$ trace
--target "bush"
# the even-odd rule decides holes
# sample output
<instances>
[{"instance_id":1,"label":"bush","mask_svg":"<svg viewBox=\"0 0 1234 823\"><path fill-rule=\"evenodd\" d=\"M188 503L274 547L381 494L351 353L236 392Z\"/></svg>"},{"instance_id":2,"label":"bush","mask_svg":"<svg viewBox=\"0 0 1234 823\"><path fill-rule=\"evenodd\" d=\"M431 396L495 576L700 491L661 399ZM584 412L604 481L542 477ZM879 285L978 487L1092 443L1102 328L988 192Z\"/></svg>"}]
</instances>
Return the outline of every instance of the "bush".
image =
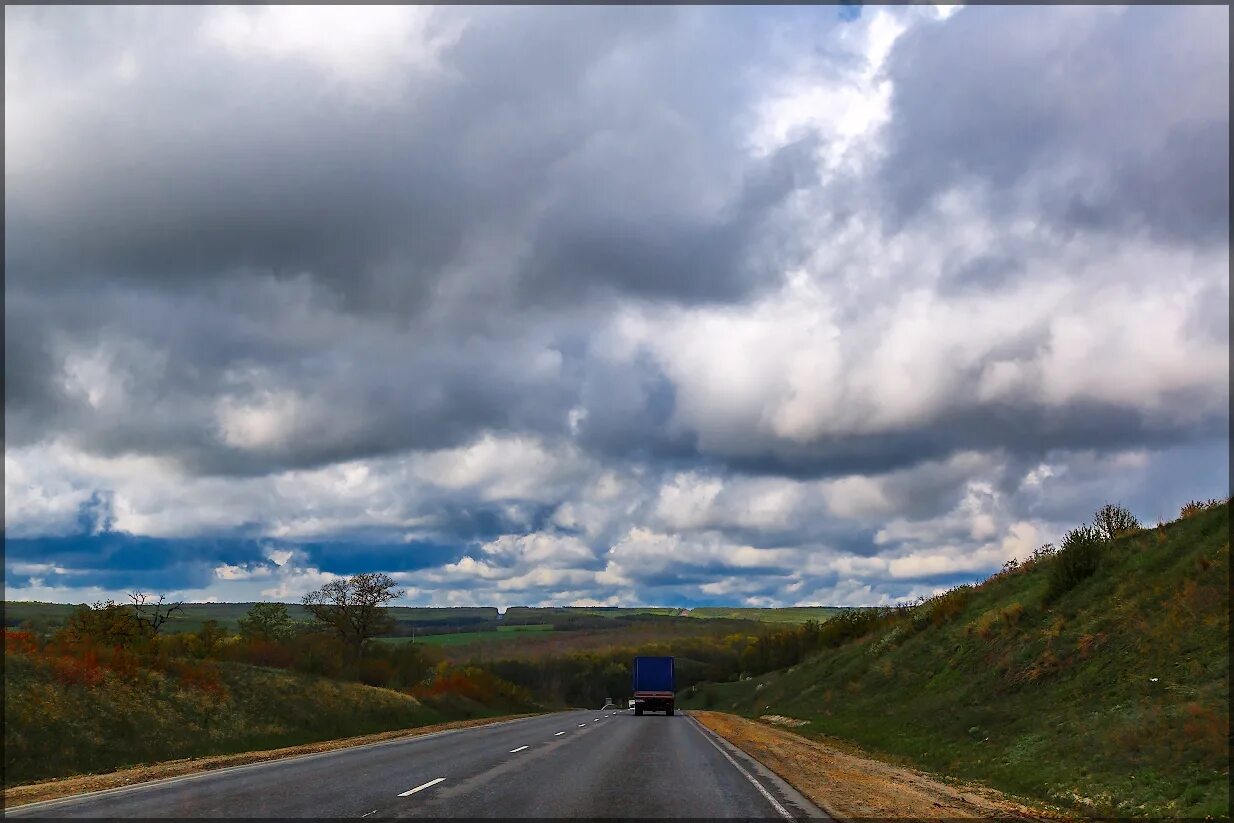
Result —
<instances>
[{"instance_id":1,"label":"bush","mask_svg":"<svg viewBox=\"0 0 1234 823\"><path fill-rule=\"evenodd\" d=\"M1093 527L1098 533L1101 539L1110 540L1121 535L1136 531L1140 528L1140 524L1136 517L1126 508L1120 505L1107 503L1094 514Z\"/></svg>"},{"instance_id":2,"label":"bush","mask_svg":"<svg viewBox=\"0 0 1234 823\"><path fill-rule=\"evenodd\" d=\"M383 687L389 686L395 675L395 670L391 663L383 659L363 658L355 662L355 676L357 680L365 685Z\"/></svg>"},{"instance_id":3,"label":"bush","mask_svg":"<svg viewBox=\"0 0 1234 823\"><path fill-rule=\"evenodd\" d=\"M20 654L31 655L38 652L38 645L36 636L31 631L5 629L5 654Z\"/></svg>"},{"instance_id":4,"label":"bush","mask_svg":"<svg viewBox=\"0 0 1234 823\"><path fill-rule=\"evenodd\" d=\"M975 590L971 584L962 584L927 601L923 605L923 609L930 624L938 626L950 620L961 613L969 603Z\"/></svg>"},{"instance_id":5,"label":"bush","mask_svg":"<svg viewBox=\"0 0 1234 823\"><path fill-rule=\"evenodd\" d=\"M1180 519L1190 517L1216 507L1222 505L1222 501L1217 499L1211 499L1207 501L1200 501L1196 500L1190 501L1182 506L1180 512Z\"/></svg>"},{"instance_id":6,"label":"bush","mask_svg":"<svg viewBox=\"0 0 1234 823\"><path fill-rule=\"evenodd\" d=\"M1084 525L1070 531L1065 535L1061 547L1054 556L1048 580L1047 599L1052 600L1070 590L1094 573L1098 567L1103 539L1102 533L1093 527Z\"/></svg>"}]
</instances>

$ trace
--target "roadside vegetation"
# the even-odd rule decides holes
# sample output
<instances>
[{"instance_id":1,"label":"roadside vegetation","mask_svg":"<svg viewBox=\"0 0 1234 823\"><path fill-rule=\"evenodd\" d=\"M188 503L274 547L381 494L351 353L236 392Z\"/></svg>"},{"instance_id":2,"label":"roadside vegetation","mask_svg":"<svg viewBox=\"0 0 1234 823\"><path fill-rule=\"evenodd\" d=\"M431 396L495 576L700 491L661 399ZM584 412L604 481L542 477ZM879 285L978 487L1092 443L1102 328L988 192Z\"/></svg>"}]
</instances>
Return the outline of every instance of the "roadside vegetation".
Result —
<instances>
[{"instance_id":1,"label":"roadside vegetation","mask_svg":"<svg viewBox=\"0 0 1234 823\"><path fill-rule=\"evenodd\" d=\"M162 760L250 751L414 727L444 721L540 710L530 693L479 668L452 665L424 645L379 645L371 640L386 624L380 610L394 589L385 575L359 575L310 594L319 609L314 623L293 621L284 604L255 604L237 622L238 634L208 620L194 633L163 632L176 605L137 595L129 605L107 601L77 608L51 636L21 629L5 629L5 787L46 778L103 771Z\"/></svg>"},{"instance_id":2,"label":"roadside vegetation","mask_svg":"<svg viewBox=\"0 0 1234 823\"><path fill-rule=\"evenodd\" d=\"M786 726L807 737L847 739L903 763L1098 816L1229 816L1229 500L1188 503L1177 520L1144 529L1126 509L1107 505L1090 523L1068 532L1057 547L1046 545L1021 561L1012 561L981 585L959 587L922 602L835 618L824 625L839 643L824 642L797 664L761 674L745 669L737 682L686 685L685 706L732 712Z\"/></svg>"}]
</instances>

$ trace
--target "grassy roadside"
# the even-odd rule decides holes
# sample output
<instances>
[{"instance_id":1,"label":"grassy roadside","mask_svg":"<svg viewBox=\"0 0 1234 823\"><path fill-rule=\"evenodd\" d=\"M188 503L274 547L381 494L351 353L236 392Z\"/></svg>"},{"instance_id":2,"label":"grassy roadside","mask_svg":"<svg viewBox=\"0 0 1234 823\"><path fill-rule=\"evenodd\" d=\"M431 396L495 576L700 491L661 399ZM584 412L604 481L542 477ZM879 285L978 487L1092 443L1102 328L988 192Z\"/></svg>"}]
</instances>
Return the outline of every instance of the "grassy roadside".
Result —
<instances>
[{"instance_id":1,"label":"grassy roadside","mask_svg":"<svg viewBox=\"0 0 1234 823\"><path fill-rule=\"evenodd\" d=\"M452 721L411 728L259 751L185 759L128 768L104 774L81 775L4 788L3 805L5 809L79 794L129 786L148 781L182 776L231 767L347 748L402 738L419 736L454 729L468 728L532 716L528 714L512 715Z\"/></svg>"},{"instance_id":2,"label":"grassy roadside","mask_svg":"<svg viewBox=\"0 0 1234 823\"><path fill-rule=\"evenodd\" d=\"M6 786L79 774L94 774L184 758L229 755L423 727L450 721L505 715L536 708L504 701L482 704L453 693L419 699L404 692L286 671L225 662L210 664L172 661L167 670L137 667L125 672L93 665L88 661L6 652L4 676L5 694L4 780Z\"/></svg>"},{"instance_id":3,"label":"grassy roadside","mask_svg":"<svg viewBox=\"0 0 1234 823\"><path fill-rule=\"evenodd\" d=\"M849 740L890 759L1092 815L1122 817L1229 817L1229 504L1103 544L1097 572L1057 598L1049 599L1050 560L996 576L982 585L937 599L908 618L839 648L824 651L794 667L733 683L701 685L683 701L684 707L734 712L749 718L776 715L791 718L801 736Z\"/></svg>"},{"instance_id":4,"label":"grassy roadside","mask_svg":"<svg viewBox=\"0 0 1234 823\"><path fill-rule=\"evenodd\" d=\"M1056 819L1063 817L1061 811L1026 802L985 787L953 781L875 759L850 744L811 739L738 716L719 712L691 710L689 714L708 728L762 763L832 816L841 820L901 818L923 819L982 818Z\"/></svg>"}]
</instances>

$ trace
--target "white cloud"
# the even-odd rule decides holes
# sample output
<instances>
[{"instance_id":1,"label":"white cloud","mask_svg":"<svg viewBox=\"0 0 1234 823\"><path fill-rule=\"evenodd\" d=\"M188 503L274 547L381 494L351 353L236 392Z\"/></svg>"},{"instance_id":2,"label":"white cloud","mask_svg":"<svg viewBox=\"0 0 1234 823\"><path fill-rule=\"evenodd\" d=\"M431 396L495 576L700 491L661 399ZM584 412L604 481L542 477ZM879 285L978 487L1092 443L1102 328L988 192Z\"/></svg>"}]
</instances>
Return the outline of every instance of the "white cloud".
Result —
<instances>
[{"instance_id":1,"label":"white cloud","mask_svg":"<svg viewBox=\"0 0 1234 823\"><path fill-rule=\"evenodd\" d=\"M216 7L204 21L201 33L207 42L216 43L242 56L256 55L303 60L347 84L371 87L405 80L412 73L438 71L440 53L461 35L461 20L442 26L439 12L429 6L318 6Z\"/></svg>"}]
</instances>

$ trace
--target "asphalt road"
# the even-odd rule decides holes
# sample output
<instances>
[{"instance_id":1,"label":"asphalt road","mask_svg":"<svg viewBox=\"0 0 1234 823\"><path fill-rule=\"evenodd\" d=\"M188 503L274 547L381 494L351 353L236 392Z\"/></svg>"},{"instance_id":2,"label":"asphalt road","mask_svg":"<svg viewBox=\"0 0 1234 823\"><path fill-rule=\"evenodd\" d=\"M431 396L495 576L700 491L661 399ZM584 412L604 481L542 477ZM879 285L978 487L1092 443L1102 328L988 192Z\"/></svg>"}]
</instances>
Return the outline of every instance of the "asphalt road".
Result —
<instances>
[{"instance_id":1,"label":"asphalt road","mask_svg":"<svg viewBox=\"0 0 1234 823\"><path fill-rule=\"evenodd\" d=\"M345 817L366 818L415 817L647 818L743 818L747 819L826 818L822 812L776 776L684 714L634 716L632 712L611 709L572 711L204 773L14 808L5 817Z\"/></svg>"}]
</instances>

